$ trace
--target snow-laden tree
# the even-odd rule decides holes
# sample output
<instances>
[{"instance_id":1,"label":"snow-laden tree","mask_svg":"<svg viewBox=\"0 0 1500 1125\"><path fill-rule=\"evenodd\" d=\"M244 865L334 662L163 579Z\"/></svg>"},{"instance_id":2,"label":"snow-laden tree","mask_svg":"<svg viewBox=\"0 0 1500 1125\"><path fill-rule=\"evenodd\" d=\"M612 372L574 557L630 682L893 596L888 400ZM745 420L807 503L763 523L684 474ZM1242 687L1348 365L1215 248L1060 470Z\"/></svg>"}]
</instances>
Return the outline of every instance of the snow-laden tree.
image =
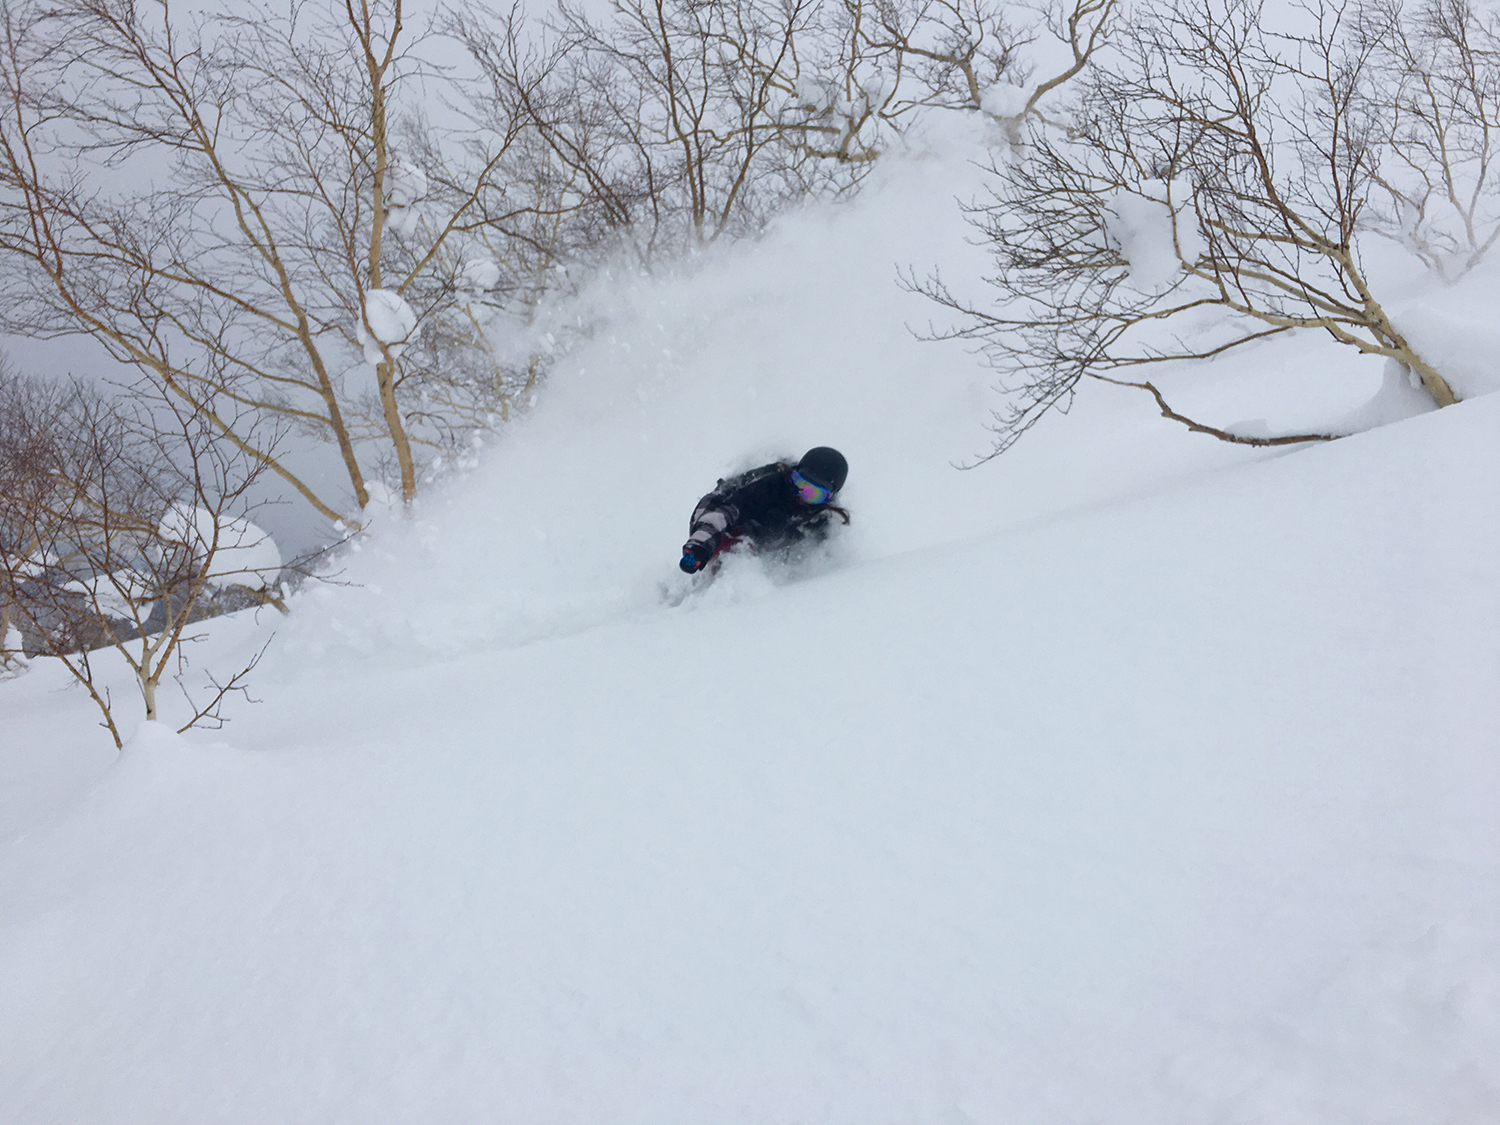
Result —
<instances>
[{"instance_id":1,"label":"snow-laden tree","mask_svg":"<svg viewBox=\"0 0 1500 1125\"><path fill-rule=\"evenodd\" d=\"M1326 440L1333 434L1239 434L1178 413L1146 374L1154 364L1211 357L1279 333L1313 330L1399 365L1440 407L1456 401L1454 389L1389 315L1363 261L1363 240L1379 234L1403 239L1428 262L1480 254L1494 240L1494 198L1486 108L1500 70L1500 56L1466 55L1484 73L1449 74L1428 11L1376 10L1320 0L1272 26L1255 0L1190 0L1139 7L1114 36L1109 56L1082 79L1065 130L1033 121L1024 151L993 161L992 195L971 212L993 254L993 304L960 298L936 277L916 285L961 316L951 335L976 340L1000 375L1007 404L993 418L996 455L1052 408L1067 404L1084 377L1136 387L1150 393L1165 416L1223 440L1260 445ZM1466 81L1474 84L1470 118L1450 109L1421 121L1413 107L1424 89L1439 105Z\"/></svg>"},{"instance_id":2,"label":"snow-laden tree","mask_svg":"<svg viewBox=\"0 0 1500 1125\"><path fill-rule=\"evenodd\" d=\"M405 499L416 495L422 444L441 449L493 418L536 373L504 370L492 347L509 307L524 309L550 268L549 225L559 217L560 181L537 163L541 148L523 145L520 119L430 61L431 33L412 29L403 0L298 0L234 5L224 16L186 17L162 0L0 0L5 40L0 67L0 248L6 260L0 296L6 328L27 335L87 334L205 419L246 454L258 458L328 518L357 522L374 466L389 462ZM347 474L347 495L323 495L285 459L254 443L236 421L276 418L334 444Z\"/></svg>"}]
</instances>

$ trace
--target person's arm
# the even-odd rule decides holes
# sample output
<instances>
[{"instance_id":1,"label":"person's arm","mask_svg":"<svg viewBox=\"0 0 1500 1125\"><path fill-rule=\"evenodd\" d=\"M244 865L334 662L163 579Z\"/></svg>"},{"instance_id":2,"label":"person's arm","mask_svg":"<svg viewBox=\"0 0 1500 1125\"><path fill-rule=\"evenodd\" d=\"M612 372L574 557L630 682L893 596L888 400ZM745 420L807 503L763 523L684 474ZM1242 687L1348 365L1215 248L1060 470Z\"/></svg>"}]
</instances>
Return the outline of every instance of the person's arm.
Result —
<instances>
[{"instance_id":1,"label":"person's arm","mask_svg":"<svg viewBox=\"0 0 1500 1125\"><path fill-rule=\"evenodd\" d=\"M789 468L784 463L775 462L739 475L727 481L721 480L716 488L700 500L692 516L689 539L685 542L681 568L690 574L699 570L715 557L727 535L733 535L762 516L778 490L786 487L784 477Z\"/></svg>"},{"instance_id":2,"label":"person's arm","mask_svg":"<svg viewBox=\"0 0 1500 1125\"><path fill-rule=\"evenodd\" d=\"M724 494L717 490L702 497L693 513L690 524L690 535L684 544L680 568L689 574L701 570L714 556L726 533L738 523L740 518L739 508L732 502L732 494Z\"/></svg>"}]
</instances>

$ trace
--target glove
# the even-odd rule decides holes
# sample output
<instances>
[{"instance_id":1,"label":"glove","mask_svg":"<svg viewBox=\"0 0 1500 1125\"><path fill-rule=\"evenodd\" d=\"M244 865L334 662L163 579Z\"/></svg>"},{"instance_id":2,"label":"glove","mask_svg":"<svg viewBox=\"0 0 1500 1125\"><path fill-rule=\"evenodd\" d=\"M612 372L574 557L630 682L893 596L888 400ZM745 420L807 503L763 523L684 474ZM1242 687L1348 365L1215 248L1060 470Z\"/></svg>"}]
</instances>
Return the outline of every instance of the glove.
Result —
<instances>
[{"instance_id":1,"label":"glove","mask_svg":"<svg viewBox=\"0 0 1500 1125\"><path fill-rule=\"evenodd\" d=\"M703 569L707 564L712 554L711 549L704 543L690 543L684 545L682 557L679 563L680 569L686 573L693 574Z\"/></svg>"}]
</instances>

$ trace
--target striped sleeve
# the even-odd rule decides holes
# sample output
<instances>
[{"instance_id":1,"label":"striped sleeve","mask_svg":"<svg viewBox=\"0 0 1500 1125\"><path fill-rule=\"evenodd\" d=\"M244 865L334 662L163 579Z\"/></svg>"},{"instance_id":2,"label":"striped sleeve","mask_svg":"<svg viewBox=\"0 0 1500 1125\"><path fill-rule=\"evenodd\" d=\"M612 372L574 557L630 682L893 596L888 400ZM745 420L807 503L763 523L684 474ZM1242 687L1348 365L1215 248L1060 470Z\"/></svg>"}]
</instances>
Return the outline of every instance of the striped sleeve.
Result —
<instances>
[{"instance_id":1,"label":"striped sleeve","mask_svg":"<svg viewBox=\"0 0 1500 1125\"><path fill-rule=\"evenodd\" d=\"M710 555L716 550L725 533L737 523L739 516L738 509L723 495L716 491L704 496L694 510L690 525L690 534L684 546L690 548L700 545L706 546Z\"/></svg>"}]
</instances>

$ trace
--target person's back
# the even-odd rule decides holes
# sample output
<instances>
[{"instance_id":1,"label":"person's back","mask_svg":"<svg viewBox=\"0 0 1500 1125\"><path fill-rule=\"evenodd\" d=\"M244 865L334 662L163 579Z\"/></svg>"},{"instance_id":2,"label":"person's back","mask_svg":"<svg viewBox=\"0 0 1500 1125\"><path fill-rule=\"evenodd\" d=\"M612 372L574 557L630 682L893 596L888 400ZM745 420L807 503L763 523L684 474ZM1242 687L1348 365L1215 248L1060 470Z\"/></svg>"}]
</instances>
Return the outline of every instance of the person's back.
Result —
<instances>
[{"instance_id":1,"label":"person's back","mask_svg":"<svg viewBox=\"0 0 1500 1125\"><path fill-rule=\"evenodd\" d=\"M849 513L831 503L847 477L847 463L841 454L829 447L815 447L795 463L775 462L718 482L715 489L701 499L694 511L679 567L689 574L703 569L716 556L744 540L756 551L783 549L806 539L825 535L834 512L847 524Z\"/></svg>"}]
</instances>

